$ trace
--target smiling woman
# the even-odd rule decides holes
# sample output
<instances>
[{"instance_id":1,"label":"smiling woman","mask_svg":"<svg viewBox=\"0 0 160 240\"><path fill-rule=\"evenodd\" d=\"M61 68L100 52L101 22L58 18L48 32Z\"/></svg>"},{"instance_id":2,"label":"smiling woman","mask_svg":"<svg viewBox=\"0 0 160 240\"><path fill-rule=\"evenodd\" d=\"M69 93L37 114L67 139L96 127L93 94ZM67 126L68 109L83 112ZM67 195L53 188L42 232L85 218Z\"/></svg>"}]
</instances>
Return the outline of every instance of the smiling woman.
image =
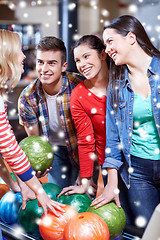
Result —
<instances>
[{"instance_id":1,"label":"smiling woman","mask_svg":"<svg viewBox=\"0 0 160 240\"><path fill-rule=\"evenodd\" d=\"M103 36L106 47L106 51L112 59L110 67L110 82L108 90L106 120L107 118L106 126L108 126L106 132L106 157L103 167L108 170L107 183L101 195L94 201L92 205L98 204L97 208L113 200L120 208L120 201L127 214L127 223L136 225L143 230L146 226L155 208L160 202L160 144L160 110L159 106L160 98L159 94L160 78L160 51L154 47L141 23L134 16L124 15L112 21L104 31Z\"/></svg>"},{"instance_id":2,"label":"smiling woman","mask_svg":"<svg viewBox=\"0 0 160 240\"><path fill-rule=\"evenodd\" d=\"M105 156L105 142L106 134L105 125L106 103L106 97L108 81L108 68L106 59L107 55L105 52L105 47L101 39L96 36L92 35L85 35L76 42L73 47L73 51L74 57L78 71L83 75L86 79L82 82L72 91L71 98L71 112L73 121L74 121L77 132L78 144L79 159L80 165L80 177L79 181L78 186L71 186L63 189L60 195L64 193L68 194L81 193L81 194L87 192L93 197L95 197L97 189L97 181L99 169L99 165L101 166L103 164Z\"/></svg>"}]
</instances>

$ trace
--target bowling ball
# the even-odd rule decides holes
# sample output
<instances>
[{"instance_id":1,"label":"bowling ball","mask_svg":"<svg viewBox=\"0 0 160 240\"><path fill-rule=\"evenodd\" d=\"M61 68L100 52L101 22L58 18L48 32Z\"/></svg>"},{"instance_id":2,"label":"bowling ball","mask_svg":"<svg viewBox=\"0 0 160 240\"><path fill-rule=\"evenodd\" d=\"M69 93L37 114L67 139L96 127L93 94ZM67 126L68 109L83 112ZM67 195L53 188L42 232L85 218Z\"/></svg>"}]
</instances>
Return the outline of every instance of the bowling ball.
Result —
<instances>
[{"instance_id":1,"label":"bowling ball","mask_svg":"<svg viewBox=\"0 0 160 240\"><path fill-rule=\"evenodd\" d=\"M39 235L39 224L40 218L42 215L44 211L43 212L43 208L38 206L38 202L37 199L33 199L35 200L31 200L26 203L26 207L23 211L22 208L20 208L18 214L18 222L21 227L28 233L32 233Z\"/></svg>"},{"instance_id":2,"label":"bowling ball","mask_svg":"<svg viewBox=\"0 0 160 240\"><path fill-rule=\"evenodd\" d=\"M56 211L58 212L59 216L58 218L54 213L49 210L46 216L43 214L41 218L41 220L39 226L40 233L43 239L48 240L63 240L64 229L68 221L73 217L78 214L76 210L70 206L68 205L64 205L63 210L64 208L65 212L61 212L57 210Z\"/></svg>"},{"instance_id":3,"label":"bowling ball","mask_svg":"<svg viewBox=\"0 0 160 240\"><path fill-rule=\"evenodd\" d=\"M106 223L109 229L110 234L110 238L113 239L114 239L120 235L122 231L125 227L126 223L126 216L124 211L122 207L120 208L118 208L116 204L113 202L109 202L111 203L106 204L101 207L96 209L94 207L96 206L91 207L91 205L88 209L87 212L91 212L96 214L100 216Z\"/></svg>"},{"instance_id":4,"label":"bowling ball","mask_svg":"<svg viewBox=\"0 0 160 240\"><path fill-rule=\"evenodd\" d=\"M4 195L11 190L10 189L6 184L5 184L0 184L0 200L3 196Z\"/></svg>"},{"instance_id":5,"label":"bowling ball","mask_svg":"<svg viewBox=\"0 0 160 240\"><path fill-rule=\"evenodd\" d=\"M23 151L24 151L30 162L34 171L36 172L39 171L43 172L52 165L54 158L54 153L51 145L46 138L39 136L31 136L24 138L19 144Z\"/></svg>"},{"instance_id":6,"label":"bowling ball","mask_svg":"<svg viewBox=\"0 0 160 240\"><path fill-rule=\"evenodd\" d=\"M86 194L77 194L67 195L63 194L59 199L58 197L58 202L72 206L75 210L79 213L87 211L87 210L89 207L91 203L91 201L90 197Z\"/></svg>"},{"instance_id":7,"label":"bowling ball","mask_svg":"<svg viewBox=\"0 0 160 240\"><path fill-rule=\"evenodd\" d=\"M67 224L64 231L64 240L90 240L109 240L109 231L107 225L104 220L97 215L93 213L87 212L83 212L85 213L80 213L77 215L71 218L69 222Z\"/></svg>"},{"instance_id":8,"label":"bowling ball","mask_svg":"<svg viewBox=\"0 0 160 240\"><path fill-rule=\"evenodd\" d=\"M22 202L22 198L21 193L14 193L13 191L9 191L1 198L0 203L0 217L2 220L4 222L8 224L14 224L18 222L18 213L20 206L21 208Z\"/></svg>"},{"instance_id":9,"label":"bowling ball","mask_svg":"<svg viewBox=\"0 0 160 240\"><path fill-rule=\"evenodd\" d=\"M55 184L51 183L43 183L42 186L45 191L50 198L56 201L57 201L57 196L62 190L60 187Z\"/></svg>"}]
</instances>

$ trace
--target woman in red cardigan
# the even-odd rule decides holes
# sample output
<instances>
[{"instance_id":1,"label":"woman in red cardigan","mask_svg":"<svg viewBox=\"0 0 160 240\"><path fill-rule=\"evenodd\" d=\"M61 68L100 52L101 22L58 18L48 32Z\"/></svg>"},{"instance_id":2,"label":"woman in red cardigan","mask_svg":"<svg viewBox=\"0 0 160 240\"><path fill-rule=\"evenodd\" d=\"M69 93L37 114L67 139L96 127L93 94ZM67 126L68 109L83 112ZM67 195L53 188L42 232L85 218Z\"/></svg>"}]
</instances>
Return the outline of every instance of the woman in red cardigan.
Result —
<instances>
[{"instance_id":1,"label":"woman in red cardigan","mask_svg":"<svg viewBox=\"0 0 160 240\"><path fill-rule=\"evenodd\" d=\"M106 59L107 55L105 52L105 47L101 39L94 35L85 35L76 42L73 47L74 60L75 60L77 69L85 78L85 80L79 84L72 92L70 101L71 107L71 112L72 116L77 132L78 148L80 169L80 176L76 186L70 186L63 189L59 196L60 196L64 193L67 195L78 193L81 194L88 192L91 196L95 196L96 192L96 185L92 183L96 182L98 178L97 170L104 162L105 157L106 133L105 119L106 111L106 100L108 81L108 67Z\"/></svg>"}]
</instances>

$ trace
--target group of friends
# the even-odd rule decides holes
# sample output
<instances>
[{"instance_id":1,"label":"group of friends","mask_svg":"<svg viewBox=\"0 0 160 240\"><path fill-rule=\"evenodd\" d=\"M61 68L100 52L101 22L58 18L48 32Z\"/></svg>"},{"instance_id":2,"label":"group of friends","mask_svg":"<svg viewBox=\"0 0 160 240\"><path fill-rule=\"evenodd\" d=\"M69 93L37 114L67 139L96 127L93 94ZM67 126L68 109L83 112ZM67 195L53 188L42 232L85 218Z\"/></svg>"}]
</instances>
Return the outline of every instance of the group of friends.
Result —
<instances>
[{"instance_id":1,"label":"group of friends","mask_svg":"<svg viewBox=\"0 0 160 240\"><path fill-rule=\"evenodd\" d=\"M25 154L19 146L7 118L7 110L6 105L8 92L16 86L23 72L23 65L25 57L21 49L21 43L18 34L0 28L0 151L1 155L0 164L0 176L14 192L21 191L22 197L22 206L24 210L27 200L37 198L46 213L48 207L58 216L56 209L63 211L63 205L49 198L44 191L38 178L47 174L48 181L58 185L63 189L59 196L63 194L69 195L77 193L81 194L86 193L90 195L93 201L91 205L97 208L114 200L118 207L123 207L127 217L127 223L136 225L139 217L144 218L144 230L155 208L160 202L160 51L154 47L141 23L134 16L124 15L115 19L104 29L103 40L94 35L84 35L71 47L78 72L83 76L84 80L80 79L71 73L67 73L66 50L63 40L52 36L46 36L41 39L36 50L36 65L37 79L33 80L22 92L18 99L19 123L23 125L28 136L37 135L47 137L54 150L54 160L52 166L43 173L38 172L36 176ZM97 197L97 182L100 167L102 171L104 189L101 194ZM9 165L16 176L17 182L14 181L4 164L4 159Z\"/></svg>"}]
</instances>

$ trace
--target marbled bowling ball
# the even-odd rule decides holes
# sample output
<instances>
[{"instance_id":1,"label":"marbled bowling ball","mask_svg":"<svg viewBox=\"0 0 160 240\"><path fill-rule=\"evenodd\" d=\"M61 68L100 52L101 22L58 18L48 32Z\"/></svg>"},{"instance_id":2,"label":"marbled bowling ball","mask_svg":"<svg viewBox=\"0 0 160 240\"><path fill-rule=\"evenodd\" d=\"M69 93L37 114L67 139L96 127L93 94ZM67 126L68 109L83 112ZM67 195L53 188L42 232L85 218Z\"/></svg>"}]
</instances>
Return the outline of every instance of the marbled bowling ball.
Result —
<instances>
[{"instance_id":1,"label":"marbled bowling ball","mask_svg":"<svg viewBox=\"0 0 160 240\"><path fill-rule=\"evenodd\" d=\"M100 216L106 223L109 229L110 235L110 239L114 239L119 236L125 227L126 223L126 216L124 211L122 207L121 208L117 207L117 205L113 202L109 202L111 203L105 204L105 205L101 207L96 209L94 207L96 206L90 207L88 208L87 212L91 212L96 214Z\"/></svg>"},{"instance_id":2,"label":"marbled bowling ball","mask_svg":"<svg viewBox=\"0 0 160 240\"><path fill-rule=\"evenodd\" d=\"M52 212L49 209L47 215L42 214L41 220L39 226L40 233L43 239L46 240L63 240L63 236L65 227L69 220L73 217L78 214L76 210L70 206L69 205L65 205L63 206L64 212L60 212L59 210L56 210L59 215L58 217Z\"/></svg>"},{"instance_id":3,"label":"marbled bowling ball","mask_svg":"<svg viewBox=\"0 0 160 240\"><path fill-rule=\"evenodd\" d=\"M42 186L45 191L50 198L56 201L57 201L57 196L62 190L60 187L55 184L51 183L43 183Z\"/></svg>"},{"instance_id":4,"label":"marbled bowling ball","mask_svg":"<svg viewBox=\"0 0 160 240\"><path fill-rule=\"evenodd\" d=\"M77 215L71 218L69 222L67 224L64 231L63 240L109 240L109 232L108 227L104 220L96 214L88 212L83 212L85 213L80 213Z\"/></svg>"},{"instance_id":5,"label":"marbled bowling ball","mask_svg":"<svg viewBox=\"0 0 160 240\"><path fill-rule=\"evenodd\" d=\"M1 198L0 203L0 217L3 222L9 224L14 224L18 222L18 213L20 206L21 208L22 202L22 198L21 193L14 193L13 191L9 191Z\"/></svg>"},{"instance_id":6,"label":"marbled bowling ball","mask_svg":"<svg viewBox=\"0 0 160 240\"><path fill-rule=\"evenodd\" d=\"M63 194L59 199L58 197L58 202L72 206L75 210L79 213L87 211L87 210L89 207L91 203L91 201L90 197L86 194L77 194L67 195Z\"/></svg>"},{"instance_id":7,"label":"marbled bowling ball","mask_svg":"<svg viewBox=\"0 0 160 240\"><path fill-rule=\"evenodd\" d=\"M19 144L22 149L25 153L29 160L31 164L33 169L35 172L39 171L43 172L52 165L54 158L54 153L53 151L52 146L46 138L39 136L31 136L24 138Z\"/></svg>"},{"instance_id":8,"label":"marbled bowling ball","mask_svg":"<svg viewBox=\"0 0 160 240\"><path fill-rule=\"evenodd\" d=\"M36 234L39 235L39 222L40 218L42 215L44 211L43 212L43 208L38 206L38 202L37 199L33 199L35 200L31 200L26 203L26 207L23 211L21 207L19 210L18 217L18 222L22 228L23 228L25 232L32 234Z\"/></svg>"}]
</instances>

